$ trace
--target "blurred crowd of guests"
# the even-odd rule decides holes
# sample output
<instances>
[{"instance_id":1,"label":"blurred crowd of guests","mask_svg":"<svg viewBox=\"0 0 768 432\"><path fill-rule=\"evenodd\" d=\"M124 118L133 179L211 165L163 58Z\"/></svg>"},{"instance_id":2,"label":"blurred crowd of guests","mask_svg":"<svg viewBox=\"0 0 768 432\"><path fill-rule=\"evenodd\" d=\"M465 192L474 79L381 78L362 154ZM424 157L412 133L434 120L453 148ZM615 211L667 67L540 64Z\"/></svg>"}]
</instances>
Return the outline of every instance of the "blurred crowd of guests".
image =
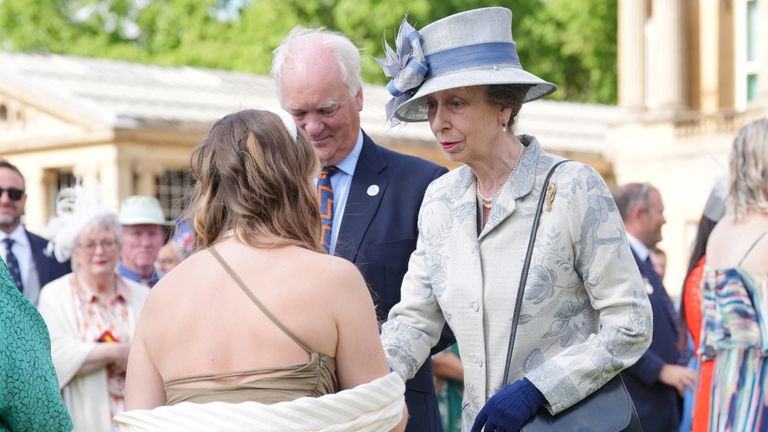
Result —
<instances>
[{"instance_id":1,"label":"blurred crowd of guests","mask_svg":"<svg viewBox=\"0 0 768 432\"><path fill-rule=\"evenodd\" d=\"M549 95L557 87L522 69L510 31L512 14L507 8L483 8L456 14L416 30L404 19L395 46L380 63L391 82L387 118L393 123L427 121L447 159L462 164L456 171L378 146L359 126L363 101L359 49L345 36L322 29L295 28L276 49L272 72L284 110L245 110L220 118L191 155L194 182L184 220L169 224L156 198L131 195L115 210L102 205L96 184L61 191L47 240L27 231L21 223L26 197L24 177L13 164L0 160L0 347L0 429L58 431L160 430L167 424L214 430L303 424L306 429L426 431L518 430L543 409L554 415L570 409L618 375L624 380L645 431L768 431L768 405L765 397L768 345L768 118L744 124L733 141L728 178L718 181L702 214L678 310L663 283L666 259L658 247L665 219L662 193L650 183L628 183L611 191L593 168L546 152L535 137L516 133L515 123L524 103ZM531 279L515 315L516 283L521 274ZM522 260L527 244L532 260L530 275ZM509 323L519 319L520 327L510 340ZM314 416L286 414L293 409L315 412ZM348 399L370 402L362 409Z\"/></svg>"},{"instance_id":2,"label":"blurred crowd of guests","mask_svg":"<svg viewBox=\"0 0 768 432\"><path fill-rule=\"evenodd\" d=\"M57 199L57 215L49 224L50 242L28 231L21 222L26 200L25 181L20 171L8 161L0 160L0 239L2 243L3 285L4 319L20 314L23 318L13 319L20 330L14 343L29 344L14 357L20 370L4 370L3 373L42 373L52 370L45 365L52 365L56 373L52 376L40 375L39 384L59 382L51 396L50 387L37 386L31 397L21 398L21 393L4 392L5 397L25 406L27 418L14 411L1 419L13 430L66 430L69 421L81 430L110 430L112 417L123 409L125 373L131 339L149 289L167 272L191 252L193 233L184 223L170 230L158 199L145 196L131 196L122 203L119 213L99 203L98 191L78 187L62 190ZM45 402L49 416L34 411ZM66 417L51 398L64 403ZM45 341L45 347L39 347L40 341Z\"/></svg>"}]
</instances>

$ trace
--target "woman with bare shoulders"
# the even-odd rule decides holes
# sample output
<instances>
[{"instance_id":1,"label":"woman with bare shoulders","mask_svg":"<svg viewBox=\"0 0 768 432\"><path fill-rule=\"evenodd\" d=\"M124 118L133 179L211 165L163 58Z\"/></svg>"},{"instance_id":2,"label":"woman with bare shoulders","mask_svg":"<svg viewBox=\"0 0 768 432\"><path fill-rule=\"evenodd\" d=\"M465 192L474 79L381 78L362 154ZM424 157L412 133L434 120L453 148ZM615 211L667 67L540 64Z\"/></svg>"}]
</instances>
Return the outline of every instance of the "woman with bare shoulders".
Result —
<instances>
[{"instance_id":1,"label":"woman with bare shoulders","mask_svg":"<svg viewBox=\"0 0 768 432\"><path fill-rule=\"evenodd\" d=\"M714 359L709 427L709 431L768 431L768 404L764 393L768 380L768 329L765 324L768 313L768 199L768 119L761 118L742 127L734 141L730 157L730 182L726 205L726 216L715 226L708 241L702 291L703 315L700 351L703 360Z\"/></svg>"},{"instance_id":2,"label":"woman with bare shoulders","mask_svg":"<svg viewBox=\"0 0 768 432\"><path fill-rule=\"evenodd\" d=\"M250 430L319 430L345 424L340 430L402 430L405 421L402 379L389 372L379 338L373 302L358 269L345 260L324 254L321 245L321 222L312 182L320 165L304 133L297 131L288 113L248 110L225 116L213 126L207 138L194 150L191 163L195 183L188 215L196 234L197 252L178 265L155 286L146 302L129 358L126 397L127 412L115 418L121 430L141 430L147 424L176 424L179 429Z\"/></svg>"}]
</instances>

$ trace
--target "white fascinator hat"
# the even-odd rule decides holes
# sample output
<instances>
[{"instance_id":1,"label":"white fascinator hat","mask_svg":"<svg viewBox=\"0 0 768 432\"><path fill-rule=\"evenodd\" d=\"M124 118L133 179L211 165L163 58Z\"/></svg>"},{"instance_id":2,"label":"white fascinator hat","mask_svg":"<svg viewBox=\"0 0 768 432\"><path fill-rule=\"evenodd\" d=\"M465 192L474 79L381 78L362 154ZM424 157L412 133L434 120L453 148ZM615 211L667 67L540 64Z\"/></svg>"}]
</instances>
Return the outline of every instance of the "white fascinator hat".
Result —
<instances>
[{"instance_id":1,"label":"white fascinator hat","mask_svg":"<svg viewBox=\"0 0 768 432\"><path fill-rule=\"evenodd\" d=\"M100 188L96 186L87 189L80 185L74 187L62 189L57 196L56 203L56 216L49 221L47 228L51 235L51 239L47 247L46 254L51 254L60 262L65 262L71 258L71 251L82 232L94 222L101 219L110 218L115 220L116 235L118 240L122 237L116 224L117 216L114 210L102 204L100 198Z\"/></svg>"}]
</instances>

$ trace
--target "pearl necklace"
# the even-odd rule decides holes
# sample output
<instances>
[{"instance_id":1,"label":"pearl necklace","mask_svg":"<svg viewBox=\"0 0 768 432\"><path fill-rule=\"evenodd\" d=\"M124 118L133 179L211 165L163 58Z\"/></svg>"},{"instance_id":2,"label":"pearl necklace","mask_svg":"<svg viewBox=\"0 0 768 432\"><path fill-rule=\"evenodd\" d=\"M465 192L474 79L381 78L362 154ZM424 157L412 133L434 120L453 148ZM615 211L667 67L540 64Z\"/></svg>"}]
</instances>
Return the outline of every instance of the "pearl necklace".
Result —
<instances>
[{"instance_id":1,"label":"pearl necklace","mask_svg":"<svg viewBox=\"0 0 768 432\"><path fill-rule=\"evenodd\" d=\"M498 196L503 188L503 185L507 183L512 177L515 172L524 153L527 147L521 145L521 149L518 155L507 179L502 183L502 187L497 191L490 197L487 197L483 195L480 189L480 185L479 178L476 182L477 195L481 202L482 206L486 209L491 209L493 202Z\"/></svg>"}]
</instances>

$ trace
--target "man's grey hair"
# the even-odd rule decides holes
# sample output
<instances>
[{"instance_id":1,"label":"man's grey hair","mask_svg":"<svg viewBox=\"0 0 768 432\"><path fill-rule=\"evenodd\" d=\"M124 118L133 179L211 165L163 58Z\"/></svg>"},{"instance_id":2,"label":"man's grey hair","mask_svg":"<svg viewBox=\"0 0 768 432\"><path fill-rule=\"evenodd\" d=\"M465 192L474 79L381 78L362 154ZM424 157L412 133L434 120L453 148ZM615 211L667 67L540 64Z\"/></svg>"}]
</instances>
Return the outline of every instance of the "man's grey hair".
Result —
<instances>
[{"instance_id":1,"label":"man's grey hair","mask_svg":"<svg viewBox=\"0 0 768 432\"><path fill-rule=\"evenodd\" d=\"M360 74L361 69L360 62L360 51L348 38L338 32L329 31L323 28L305 28L301 26L295 26L273 52L273 58L271 74L275 81L279 97L281 92L281 84L282 70L286 62L293 54L293 44L312 42L318 42L329 50L337 60L341 73L341 78L346 85L351 96L355 96L362 86ZM298 61L294 63L302 68L303 61Z\"/></svg>"},{"instance_id":2,"label":"man's grey hair","mask_svg":"<svg viewBox=\"0 0 768 432\"><path fill-rule=\"evenodd\" d=\"M651 189L655 189L647 183L629 183L619 187L613 193L613 197L623 221L626 221L628 217L637 207L649 207L649 193Z\"/></svg>"}]
</instances>

